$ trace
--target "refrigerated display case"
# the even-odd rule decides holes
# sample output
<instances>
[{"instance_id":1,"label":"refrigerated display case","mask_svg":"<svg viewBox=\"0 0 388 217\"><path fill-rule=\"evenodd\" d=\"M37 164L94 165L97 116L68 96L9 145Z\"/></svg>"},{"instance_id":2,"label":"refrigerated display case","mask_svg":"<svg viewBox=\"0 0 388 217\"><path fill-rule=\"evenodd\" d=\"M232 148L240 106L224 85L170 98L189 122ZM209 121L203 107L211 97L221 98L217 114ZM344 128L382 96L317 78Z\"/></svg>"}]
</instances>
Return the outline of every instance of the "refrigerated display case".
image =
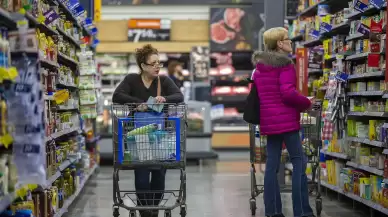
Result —
<instances>
[{"instance_id":1,"label":"refrigerated display case","mask_svg":"<svg viewBox=\"0 0 388 217\"><path fill-rule=\"evenodd\" d=\"M218 158L218 155L213 151L211 141L212 143L212 130L210 113L211 111L211 103L207 102L193 101L188 101L187 124L187 140L186 144L187 152L187 160L207 159L211 159Z\"/></svg>"}]
</instances>

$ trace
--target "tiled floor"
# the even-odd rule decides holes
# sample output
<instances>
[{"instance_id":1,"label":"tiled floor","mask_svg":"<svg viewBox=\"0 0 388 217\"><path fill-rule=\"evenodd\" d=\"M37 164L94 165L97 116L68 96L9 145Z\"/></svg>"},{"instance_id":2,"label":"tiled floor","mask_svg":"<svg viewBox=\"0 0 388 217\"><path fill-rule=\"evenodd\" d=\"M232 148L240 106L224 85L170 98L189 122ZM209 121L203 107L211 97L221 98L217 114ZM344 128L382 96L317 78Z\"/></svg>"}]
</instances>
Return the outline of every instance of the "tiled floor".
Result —
<instances>
[{"instance_id":1,"label":"tiled floor","mask_svg":"<svg viewBox=\"0 0 388 217\"><path fill-rule=\"evenodd\" d=\"M188 217L246 217L251 216L249 205L250 192L249 163L246 161L239 161L235 159L228 161L224 159L221 161L212 163L201 166L189 166L187 169L187 199ZM99 174L90 180L83 193L67 213L66 217L105 217L112 216L112 177L113 169L110 167L102 167ZM340 203L335 199L324 198L323 201L324 206L321 217L355 217L368 216L353 210L350 204ZM123 171L121 177L121 189L125 188L128 190L133 190L133 172L129 171ZM167 174L167 189L176 189L179 183L179 172L175 171L169 170ZM284 193L283 200L284 214L288 217L292 217L292 207L290 194ZM258 208L256 216L263 217L264 213L262 195L257 198L257 204ZM129 216L127 211L121 210L121 216ZM175 210L172 216L179 216L179 211ZM314 198L312 197L311 204L315 205ZM262 175L256 176L262 180ZM161 212L159 216L163 216Z\"/></svg>"}]
</instances>

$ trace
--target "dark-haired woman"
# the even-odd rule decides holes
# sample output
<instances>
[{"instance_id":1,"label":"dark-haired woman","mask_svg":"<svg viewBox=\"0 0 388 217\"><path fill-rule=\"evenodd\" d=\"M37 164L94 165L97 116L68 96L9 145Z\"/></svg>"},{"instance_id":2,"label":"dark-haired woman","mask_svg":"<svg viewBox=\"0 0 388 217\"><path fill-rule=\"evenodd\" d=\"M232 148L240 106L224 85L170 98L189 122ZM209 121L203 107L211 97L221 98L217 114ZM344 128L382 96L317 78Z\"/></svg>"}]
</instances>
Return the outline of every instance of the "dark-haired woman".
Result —
<instances>
[{"instance_id":1,"label":"dark-haired woman","mask_svg":"<svg viewBox=\"0 0 388 217\"><path fill-rule=\"evenodd\" d=\"M158 51L150 45L146 45L141 48L136 50L136 61L140 70L140 74L128 74L115 90L112 100L115 103L123 104L128 103L135 103L144 104L144 106L139 106L140 109L146 108L145 104L150 96L155 97L157 103L178 103L183 102L183 95L179 89L169 77L159 75L159 71L162 66L159 59ZM141 169L135 169L135 189L139 192L162 192L165 188L165 179L166 169L157 170ZM161 193L152 193L146 194L137 193L137 202L138 206L158 206L163 196ZM141 217L158 217L158 212L140 211ZM157 96L158 85L160 84L161 96ZM151 182L150 179L150 173L151 175Z\"/></svg>"}]
</instances>

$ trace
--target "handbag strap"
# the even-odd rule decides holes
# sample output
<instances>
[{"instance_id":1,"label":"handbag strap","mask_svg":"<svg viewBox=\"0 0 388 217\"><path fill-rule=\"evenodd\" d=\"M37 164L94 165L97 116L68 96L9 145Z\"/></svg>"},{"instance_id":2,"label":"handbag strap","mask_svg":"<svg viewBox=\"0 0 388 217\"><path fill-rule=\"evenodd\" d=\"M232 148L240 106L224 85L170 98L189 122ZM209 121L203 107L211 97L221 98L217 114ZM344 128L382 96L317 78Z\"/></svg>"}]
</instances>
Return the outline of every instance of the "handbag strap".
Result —
<instances>
[{"instance_id":1,"label":"handbag strap","mask_svg":"<svg viewBox=\"0 0 388 217\"><path fill-rule=\"evenodd\" d=\"M160 78L159 76L158 76L157 80L158 78L157 91L157 96L161 96L161 85Z\"/></svg>"}]
</instances>

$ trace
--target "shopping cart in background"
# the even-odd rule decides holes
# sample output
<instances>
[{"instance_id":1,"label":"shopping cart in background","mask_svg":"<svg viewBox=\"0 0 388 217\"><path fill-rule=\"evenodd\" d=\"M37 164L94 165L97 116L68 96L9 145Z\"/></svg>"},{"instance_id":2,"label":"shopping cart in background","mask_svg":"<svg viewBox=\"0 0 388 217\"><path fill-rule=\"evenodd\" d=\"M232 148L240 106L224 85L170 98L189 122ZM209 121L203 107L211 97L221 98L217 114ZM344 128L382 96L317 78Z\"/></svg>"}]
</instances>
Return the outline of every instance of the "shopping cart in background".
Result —
<instances>
[{"instance_id":1,"label":"shopping cart in background","mask_svg":"<svg viewBox=\"0 0 388 217\"><path fill-rule=\"evenodd\" d=\"M302 141L302 144L309 163L311 171L308 175L309 179L309 185L310 193L316 192L316 211L319 216L322 210L322 205L320 181L320 172L319 161L320 149L322 144L321 140L322 112L322 102L320 101L315 103L312 110L307 113L301 113L301 125L302 127L300 132ZM264 184L258 184L256 178L256 165L258 165L260 172L264 174L266 159L266 147L267 143L266 136L260 135L259 126L249 124L250 146L250 158L251 168L250 172L251 180L251 192L250 207L252 215L255 215L257 207L255 198L264 192ZM285 164L290 164L290 161L287 150L283 147L281 162Z\"/></svg>"},{"instance_id":2,"label":"shopping cart in background","mask_svg":"<svg viewBox=\"0 0 388 217\"><path fill-rule=\"evenodd\" d=\"M113 217L119 217L119 207L124 208L130 212L130 217L136 217L136 211L165 211L165 217L170 217L173 209L180 207L180 213L182 217L186 216L186 174L185 170L186 164L186 119L187 108L186 104L162 104L148 105L147 111L143 112L138 110L140 104L128 104L124 105L112 105L114 165L113 188ZM176 169L180 170L180 181L179 189L175 190L153 191L142 192L134 190L121 189L119 183L119 174L120 170L135 170L133 169L145 168L150 170L171 169ZM124 204L124 197L133 202L133 206ZM144 199L138 199L136 195L143 195ZM159 204L157 204L158 199L161 198Z\"/></svg>"}]
</instances>

